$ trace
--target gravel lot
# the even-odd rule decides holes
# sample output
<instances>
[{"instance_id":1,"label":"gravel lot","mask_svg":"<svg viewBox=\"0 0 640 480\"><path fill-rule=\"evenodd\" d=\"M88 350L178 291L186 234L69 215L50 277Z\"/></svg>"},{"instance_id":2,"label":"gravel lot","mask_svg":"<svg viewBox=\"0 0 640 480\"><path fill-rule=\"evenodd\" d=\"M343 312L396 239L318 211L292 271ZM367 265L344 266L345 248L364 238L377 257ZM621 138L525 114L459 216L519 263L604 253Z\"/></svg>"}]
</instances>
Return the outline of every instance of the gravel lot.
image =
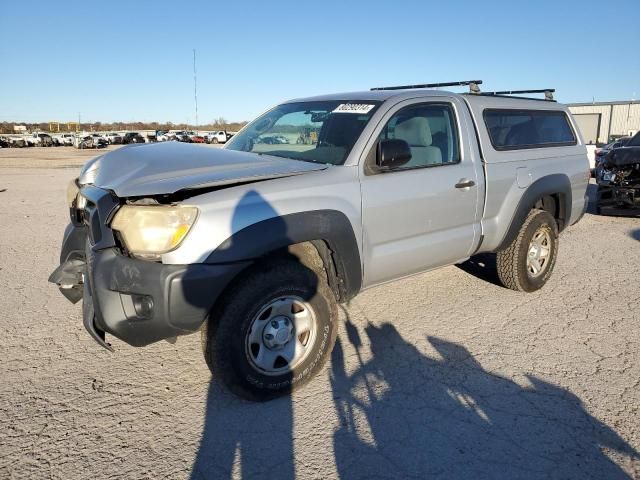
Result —
<instances>
[{"instance_id":1,"label":"gravel lot","mask_svg":"<svg viewBox=\"0 0 640 480\"><path fill-rule=\"evenodd\" d=\"M207 370L201 354L199 334L180 338L175 345L163 342L138 350L114 339L115 355L100 348L82 329L80 307L71 305L46 278L57 265L62 232L67 221L65 194L67 181L75 175L79 164L97 153L54 147L50 149L0 149L0 478L339 478L580 478L640 478L640 219L588 216L561 236L560 255L550 283L540 293L520 294L499 287L488 256L363 292L344 310L338 343L327 370L297 394L265 404L250 404L224 392Z\"/></svg>"}]
</instances>

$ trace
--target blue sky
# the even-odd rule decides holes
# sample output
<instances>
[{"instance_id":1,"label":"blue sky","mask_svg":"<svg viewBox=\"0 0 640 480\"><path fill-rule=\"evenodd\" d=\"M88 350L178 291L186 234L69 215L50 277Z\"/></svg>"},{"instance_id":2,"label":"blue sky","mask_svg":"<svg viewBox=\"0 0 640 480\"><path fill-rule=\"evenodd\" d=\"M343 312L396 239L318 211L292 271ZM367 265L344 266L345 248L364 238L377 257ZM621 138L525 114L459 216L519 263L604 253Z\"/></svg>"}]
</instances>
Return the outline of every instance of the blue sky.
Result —
<instances>
[{"instance_id":1,"label":"blue sky","mask_svg":"<svg viewBox=\"0 0 640 480\"><path fill-rule=\"evenodd\" d=\"M639 1L477 1L323 1L132 2L3 1L0 7L0 121L75 121L80 111L83 121L166 121L194 123L192 48L197 49L199 123L204 123L221 116L231 121L250 119L278 101L301 96L366 89L373 86L483 78L485 90L554 87L561 102L621 100L640 96Z\"/></svg>"}]
</instances>

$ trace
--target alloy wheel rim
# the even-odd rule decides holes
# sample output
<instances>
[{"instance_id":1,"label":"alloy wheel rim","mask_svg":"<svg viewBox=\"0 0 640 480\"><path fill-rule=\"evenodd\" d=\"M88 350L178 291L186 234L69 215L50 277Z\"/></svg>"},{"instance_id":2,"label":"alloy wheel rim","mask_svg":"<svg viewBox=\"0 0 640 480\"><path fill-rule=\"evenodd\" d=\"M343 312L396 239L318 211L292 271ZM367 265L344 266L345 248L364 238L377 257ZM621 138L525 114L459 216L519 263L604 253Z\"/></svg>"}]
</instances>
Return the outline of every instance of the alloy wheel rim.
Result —
<instances>
[{"instance_id":1,"label":"alloy wheel rim","mask_svg":"<svg viewBox=\"0 0 640 480\"><path fill-rule=\"evenodd\" d=\"M552 245L551 244L551 236L548 228L540 227L535 232L530 242L527 252L527 260L526 262L528 275L533 278L539 277L547 268L549 263Z\"/></svg>"},{"instance_id":2,"label":"alloy wheel rim","mask_svg":"<svg viewBox=\"0 0 640 480\"><path fill-rule=\"evenodd\" d=\"M245 342L245 351L247 359L253 368L263 374L271 376L278 375L292 371L309 356L315 341L317 328L315 312L309 303L296 296L283 296L271 301L262 307L252 322L247 332Z\"/></svg>"}]
</instances>

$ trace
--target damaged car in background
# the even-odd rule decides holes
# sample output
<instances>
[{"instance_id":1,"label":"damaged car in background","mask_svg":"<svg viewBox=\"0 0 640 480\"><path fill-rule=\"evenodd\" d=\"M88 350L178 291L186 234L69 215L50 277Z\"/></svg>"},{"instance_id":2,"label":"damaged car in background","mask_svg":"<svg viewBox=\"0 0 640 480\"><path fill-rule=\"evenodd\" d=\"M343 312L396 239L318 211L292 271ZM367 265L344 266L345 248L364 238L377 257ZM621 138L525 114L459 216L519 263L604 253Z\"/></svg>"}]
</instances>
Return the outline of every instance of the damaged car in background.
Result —
<instances>
[{"instance_id":1,"label":"damaged car in background","mask_svg":"<svg viewBox=\"0 0 640 480\"><path fill-rule=\"evenodd\" d=\"M596 210L597 214L614 215L640 215L640 133L636 133L625 146L610 150L598 166L596 177L598 188Z\"/></svg>"}]
</instances>

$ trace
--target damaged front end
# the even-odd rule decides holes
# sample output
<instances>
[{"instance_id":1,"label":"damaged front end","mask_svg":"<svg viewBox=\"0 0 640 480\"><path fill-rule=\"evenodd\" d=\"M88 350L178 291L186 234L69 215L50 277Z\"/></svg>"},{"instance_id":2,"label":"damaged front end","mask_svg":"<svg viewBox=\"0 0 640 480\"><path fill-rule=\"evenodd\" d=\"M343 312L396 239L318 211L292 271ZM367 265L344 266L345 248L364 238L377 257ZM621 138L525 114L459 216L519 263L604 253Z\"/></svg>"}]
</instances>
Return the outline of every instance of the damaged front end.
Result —
<instances>
[{"instance_id":1,"label":"damaged front end","mask_svg":"<svg viewBox=\"0 0 640 480\"><path fill-rule=\"evenodd\" d=\"M63 263L56 268L49 277L48 281L57 285L64 296L74 304L81 300L83 296L83 292L84 276L86 268L86 263L84 259L77 258L68 260Z\"/></svg>"},{"instance_id":2,"label":"damaged front end","mask_svg":"<svg viewBox=\"0 0 640 480\"><path fill-rule=\"evenodd\" d=\"M217 298L235 275L247 266L246 262L220 265L208 264L193 264L185 265L163 264L159 259L137 258L124 248L122 242L110 226L116 214L126 206L140 205L141 201L129 201L117 197L107 190L85 184L71 203L71 221L65 231L60 258L60 264L50 276L49 281L56 284L63 295L73 303L82 302L83 325L92 338L105 349L114 350L106 340L107 333L133 346L143 346L162 340L168 340L197 331L206 319Z\"/></svg>"},{"instance_id":3,"label":"damaged front end","mask_svg":"<svg viewBox=\"0 0 640 480\"><path fill-rule=\"evenodd\" d=\"M99 189L90 187L86 196L80 195L80 184L75 180L69 184L67 194L70 211L70 221L64 232L60 255L60 264L49 276L48 281L57 285L61 293L70 301L75 304L82 300L83 325L92 338L100 345L108 350L113 351L111 345L106 342L105 330L99 327L96 323L95 315L91 292L89 286L89 271L87 263L87 248L89 244L98 242L98 247L111 246L110 241L91 231L92 224L100 232L97 210L99 206L103 215L114 210L118 203L109 195L103 195ZM94 211L93 222L91 215Z\"/></svg>"},{"instance_id":4,"label":"damaged front end","mask_svg":"<svg viewBox=\"0 0 640 480\"><path fill-rule=\"evenodd\" d=\"M598 167L596 177L598 186L597 205L598 213L613 215L640 215L640 147L633 146L617 148L608 153Z\"/></svg>"},{"instance_id":5,"label":"damaged front end","mask_svg":"<svg viewBox=\"0 0 640 480\"><path fill-rule=\"evenodd\" d=\"M220 264L198 263L176 264L162 261L162 255L178 248L198 218L198 207L184 204L188 198L205 193L240 185L324 170L327 165L222 149L208 149L171 142L145 146L124 147L91 160L82 169L79 178L70 183L67 190L67 199L70 209L70 223L65 231L59 265L48 280L56 284L64 296L75 304L82 300L83 323L90 335L102 346L112 350L105 340L106 333L134 346L142 346L196 332L207 318L218 297L236 275L250 264L251 260Z\"/></svg>"}]
</instances>

